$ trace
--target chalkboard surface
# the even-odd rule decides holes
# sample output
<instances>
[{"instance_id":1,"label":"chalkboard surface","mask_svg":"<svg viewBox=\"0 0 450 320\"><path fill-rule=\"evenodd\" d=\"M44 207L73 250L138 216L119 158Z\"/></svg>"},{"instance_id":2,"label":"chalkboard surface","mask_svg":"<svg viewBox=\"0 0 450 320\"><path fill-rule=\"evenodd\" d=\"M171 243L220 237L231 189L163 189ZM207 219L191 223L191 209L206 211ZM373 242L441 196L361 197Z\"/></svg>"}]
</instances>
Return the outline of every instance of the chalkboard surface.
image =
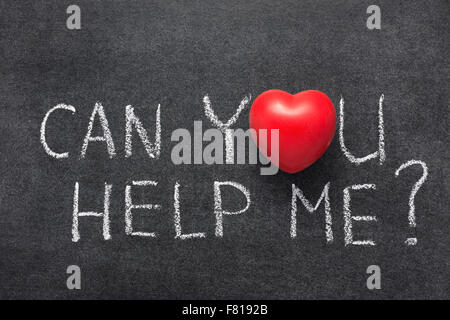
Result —
<instances>
[{"instance_id":1,"label":"chalkboard surface","mask_svg":"<svg viewBox=\"0 0 450 320\"><path fill-rule=\"evenodd\" d=\"M370 1L170 1L36 1L0 1L1 58L0 116L0 298L241 299L306 299L327 298L352 299L449 298L449 160L449 1L376 1L381 11L381 29L370 30L366 25ZM379 150L379 98L383 95L385 159L381 164L377 157L356 166L341 149L338 130L326 154L308 169L296 174L260 175L260 165L173 164L171 133L181 127L193 133L194 121L202 121L204 129L215 127L205 115L203 99L207 94L218 118L225 123L233 115L242 99L250 94L252 99L232 127L247 129L250 104L258 95L272 88L294 93L314 88L327 94L333 102L338 116L341 97L345 100L345 146L358 158ZM215 235L214 181L235 181L249 190L252 203L243 214L223 216L223 238ZM137 133L133 131L133 155L126 157L126 105L132 105L148 133L150 142L154 142L156 111L160 104L161 146L159 159L150 159ZM115 156L110 160L105 141L90 141L84 159L79 159L95 103L102 103L115 148ZM291 236L292 190L295 185L314 206L328 182L333 241L327 243L323 203L310 214L297 196L296 237ZM360 184L374 184L375 190L352 190L351 215L376 217L377 221L352 221L355 240L372 239L375 245L345 245L344 188ZM133 228L137 231L156 233L156 237L131 236L125 233L125 187L142 180L157 181L157 186L133 186L133 203L160 204L159 210L133 209ZM79 241L73 242L74 193L78 182L79 211L103 212L105 184L110 185L110 240L104 240L101 217L79 217ZM40 141L42 121L49 110L60 103L73 106L77 111L57 110L47 118L45 141L57 153L69 152L67 158L56 159L48 154ZM222 188L222 207L230 212L242 209L247 201L237 188ZM414 196L415 226L408 218L410 196L414 186L424 174L422 165L410 165L395 175L400 166L411 160L421 161L428 168L427 177ZM182 233L204 233L204 238L176 239L174 192L178 184ZM67 29L67 7L74 3L81 9L81 30ZM66 269L73 264L81 269L81 290L68 290ZM381 289L369 290L366 282L371 264L381 269ZM91 136L102 134L99 119L95 121ZM410 237L418 238L415 246L404 242Z\"/></svg>"}]
</instances>

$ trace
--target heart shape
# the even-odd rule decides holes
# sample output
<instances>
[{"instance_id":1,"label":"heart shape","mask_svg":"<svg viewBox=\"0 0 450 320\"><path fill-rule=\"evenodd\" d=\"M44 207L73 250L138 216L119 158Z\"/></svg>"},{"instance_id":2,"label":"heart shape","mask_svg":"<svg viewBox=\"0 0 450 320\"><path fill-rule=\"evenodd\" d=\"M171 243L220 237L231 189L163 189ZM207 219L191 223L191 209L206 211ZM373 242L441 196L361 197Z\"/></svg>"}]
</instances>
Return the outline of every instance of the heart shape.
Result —
<instances>
[{"instance_id":1,"label":"heart shape","mask_svg":"<svg viewBox=\"0 0 450 320\"><path fill-rule=\"evenodd\" d=\"M280 169L289 173L296 173L308 167L320 158L328 148L333 138L336 126L336 115L333 103L327 95L317 90L304 91L293 95L281 90L268 90L257 97L251 107L249 119L250 128L254 129L256 133L253 137L261 153L268 158ZM278 144L279 160L270 157L271 153L270 139L270 129L279 129L279 140ZM263 142L259 137L259 129L267 129L267 143Z\"/></svg>"}]
</instances>

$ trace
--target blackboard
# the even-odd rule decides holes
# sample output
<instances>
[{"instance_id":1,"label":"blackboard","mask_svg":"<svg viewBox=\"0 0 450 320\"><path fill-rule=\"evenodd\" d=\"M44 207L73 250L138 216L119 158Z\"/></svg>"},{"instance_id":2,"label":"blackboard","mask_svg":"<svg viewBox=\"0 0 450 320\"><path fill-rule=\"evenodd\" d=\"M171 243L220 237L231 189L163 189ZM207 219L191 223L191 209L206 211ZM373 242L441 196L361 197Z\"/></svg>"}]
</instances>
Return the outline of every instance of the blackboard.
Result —
<instances>
[{"instance_id":1,"label":"blackboard","mask_svg":"<svg viewBox=\"0 0 450 320\"><path fill-rule=\"evenodd\" d=\"M6 299L20 298L71 299L89 298L108 299L376 299L449 298L449 150L448 1L377 1L381 14L381 29L369 30L366 25L368 1L236 1L118 1L37 1L0 1L1 56L0 109L0 297ZM314 88L328 94L338 113L341 96L345 101L345 144L359 158L378 150L378 102L384 94L385 162L375 159L356 165L350 162L340 148L338 130L326 154L308 169L296 174L260 175L259 165L174 165L171 160L171 133L179 127L192 131L194 120L202 121L205 128L213 127L204 114L203 98L207 94L219 119L228 120L246 95L254 97L271 88L294 93ZM215 237L214 181L236 181L250 190L251 204L246 213L224 217L223 238ZM161 153L158 159L150 159L138 137L134 136L132 157L125 157L125 106L132 105L154 141L156 107L161 111ZM293 183L314 205L328 181L334 242L326 243L323 205L311 214L298 202L297 237L290 236ZM354 221L355 238L375 240L376 246L344 245L343 189L354 184L375 184L377 189L352 192L352 214L377 216L377 222ZM84 160L79 156L95 102L102 102L117 154L110 160L104 142L90 142ZM135 189L133 202L161 204L160 211L134 210L134 229L158 233L156 238L135 237L125 234L125 186L139 180L156 180L158 185ZM80 241L72 242L74 187L78 181L80 211L102 211L105 183L112 185L110 200L110 241L102 238L102 218L79 217ZM67 159L55 159L46 153L40 140L40 128L47 111L61 103L73 106L77 112L59 111L49 116L46 133L48 145L59 152L70 152ZM429 175L414 197L416 226L412 227L408 220L410 192L423 173L421 166L412 165L395 175L397 168L412 159L426 163ZM176 240L174 225L174 186L178 181L183 232L206 232L205 238ZM245 204L245 197L233 188L223 189L223 208L238 210ZM75 3L81 10L81 30L68 30L66 7ZM82 290L69 290L66 284L69 265L80 266ZM369 265L378 265L381 271L381 290L369 290L366 285ZM248 129L248 105L233 127ZM405 245L407 237L417 237L417 245ZM102 132L97 121L92 133Z\"/></svg>"}]
</instances>

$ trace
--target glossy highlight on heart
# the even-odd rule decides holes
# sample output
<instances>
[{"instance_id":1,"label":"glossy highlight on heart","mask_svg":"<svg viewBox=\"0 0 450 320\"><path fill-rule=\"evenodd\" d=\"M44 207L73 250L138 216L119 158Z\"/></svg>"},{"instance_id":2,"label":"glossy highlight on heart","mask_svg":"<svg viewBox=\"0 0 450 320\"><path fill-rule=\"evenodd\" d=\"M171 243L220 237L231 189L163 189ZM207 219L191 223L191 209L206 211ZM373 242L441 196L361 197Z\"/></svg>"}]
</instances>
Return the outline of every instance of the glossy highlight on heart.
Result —
<instances>
[{"instance_id":1,"label":"glossy highlight on heart","mask_svg":"<svg viewBox=\"0 0 450 320\"><path fill-rule=\"evenodd\" d=\"M278 144L279 160L271 159L278 168L289 173L296 173L310 166L322 156L331 144L336 128L336 114L333 103L327 95L320 91L314 90L308 90L293 95L281 90L268 90L257 97L253 103L250 111L249 122L250 127L256 131L254 138L262 154L269 158L271 154L270 135L272 129L279 129L279 140ZM259 134L261 129L267 129L267 143L262 143Z\"/></svg>"}]
</instances>

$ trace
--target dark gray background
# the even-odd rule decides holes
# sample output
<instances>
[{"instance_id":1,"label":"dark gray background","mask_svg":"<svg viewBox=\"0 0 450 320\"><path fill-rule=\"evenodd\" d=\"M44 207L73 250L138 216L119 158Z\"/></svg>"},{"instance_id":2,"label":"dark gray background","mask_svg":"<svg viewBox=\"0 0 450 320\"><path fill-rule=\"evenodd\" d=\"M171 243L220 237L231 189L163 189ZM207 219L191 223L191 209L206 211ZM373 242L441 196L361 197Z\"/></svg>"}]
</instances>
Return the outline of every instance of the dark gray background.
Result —
<instances>
[{"instance_id":1,"label":"dark gray background","mask_svg":"<svg viewBox=\"0 0 450 320\"><path fill-rule=\"evenodd\" d=\"M450 154L448 150L449 72L449 1L376 1L382 11L382 30L371 31L366 28L366 8L372 1L150 1L33 1L0 1L0 74L0 298L201 298L294 299L305 298L449 298L449 250L448 181ZM202 96L209 94L219 118L227 120L247 92L254 97L273 87L293 93L312 88L325 92L337 106L341 95L346 99L346 139L349 148L360 157L376 150L377 105L380 94L385 93L386 163L380 167L377 160L355 167L341 153L337 136L323 158L305 171L292 175L260 176L258 165L174 166L170 159L170 133L177 128L193 129L193 120L203 120L205 128L210 125L203 116ZM125 105L133 104L148 130L154 129L154 111L159 102L162 106L162 155L158 161L149 160L137 139L132 159L124 159ZM235 180L251 190L252 204L247 213L225 219L223 239L214 238L213 180ZM292 182L296 184L315 202L327 181L331 181L331 201L335 241L331 246L325 243L323 211L312 216L301 207L298 220L298 239L288 237ZM124 191L126 183L140 179L156 179L160 186L139 192L141 200L163 204L160 214L135 213L136 229L159 232L159 239L128 238L124 232ZM342 188L355 183L376 183L378 190L354 195L353 214L377 214L379 223L355 223L356 237L375 239L377 247L344 247ZM81 210L101 210L104 181L114 184L111 205L112 241L102 240L100 218L80 218L81 241L71 243L71 219L74 183L80 181ZM103 102L119 156L109 161L104 144L90 143L85 161L77 160L95 101ZM408 196L413 185L422 174L420 168L408 168L396 180L394 170L410 158L427 162L430 176L416 196L417 230L408 227ZM45 153L39 141L39 126L46 112L59 102L76 106L77 114L59 112L49 121L48 138L53 148L71 152L71 159L54 160ZM173 214L173 184L178 180L181 184L182 217L184 232L206 231L207 238L182 241L174 239ZM74 2L82 8L82 31L66 30L66 7ZM382 291L367 291L365 268L374 263L382 268ZM73 263L82 269L82 291L69 291L66 287L66 268ZM239 194L227 193L223 206L235 210L245 203ZM416 247L406 247L402 241L415 233L419 241ZM234 127L248 128L248 108Z\"/></svg>"}]
</instances>

